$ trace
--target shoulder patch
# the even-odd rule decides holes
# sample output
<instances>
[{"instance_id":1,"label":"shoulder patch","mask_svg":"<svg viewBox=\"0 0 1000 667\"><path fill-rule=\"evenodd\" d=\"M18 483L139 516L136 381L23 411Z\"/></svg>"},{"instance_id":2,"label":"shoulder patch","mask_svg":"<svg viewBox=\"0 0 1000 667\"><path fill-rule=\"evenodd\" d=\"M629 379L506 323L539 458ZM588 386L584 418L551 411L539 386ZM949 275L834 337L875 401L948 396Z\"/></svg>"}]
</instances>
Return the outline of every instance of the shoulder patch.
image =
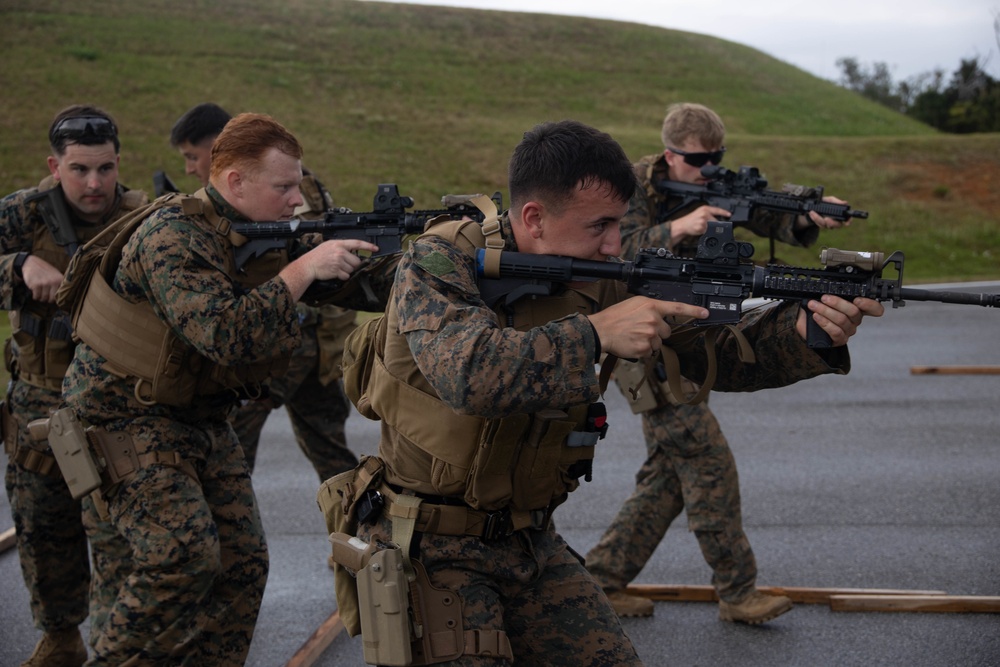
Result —
<instances>
[{"instance_id":1,"label":"shoulder patch","mask_svg":"<svg viewBox=\"0 0 1000 667\"><path fill-rule=\"evenodd\" d=\"M455 271L455 264L446 256L438 251L434 251L422 258L416 264L433 275L438 276L442 276Z\"/></svg>"}]
</instances>

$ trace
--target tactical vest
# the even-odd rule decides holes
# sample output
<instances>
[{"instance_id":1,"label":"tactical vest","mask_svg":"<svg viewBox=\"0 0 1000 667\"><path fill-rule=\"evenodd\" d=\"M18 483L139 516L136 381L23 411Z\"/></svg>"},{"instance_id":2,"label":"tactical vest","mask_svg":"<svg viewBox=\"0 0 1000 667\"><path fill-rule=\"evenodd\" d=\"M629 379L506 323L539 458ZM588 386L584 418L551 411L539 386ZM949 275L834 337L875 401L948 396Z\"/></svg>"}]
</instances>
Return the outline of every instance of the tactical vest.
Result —
<instances>
[{"instance_id":1,"label":"tactical vest","mask_svg":"<svg viewBox=\"0 0 1000 667\"><path fill-rule=\"evenodd\" d=\"M67 314L59 310L55 304L40 302L30 299L21 309L10 312L12 335L16 348L16 353L9 370L21 380L31 385L53 391L61 391L63 379L73 355L76 344ZM31 206L27 213L33 231L31 254L45 261L60 271L65 271L71 261L67 250L57 244L48 226L35 206ZM148 200L144 192L123 189L114 210L103 223L91 225L80 224L72 226L81 244L87 242L113 222L146 204ZM38 185L39 193L59 186L50 175Z\"/></svg>"},{"instance_id":2,"label":"tactical vest","mask_svg":"<svg viewBox=\"0 0 1000 667\"><path fill-rule=\"evenodd\" d=\"M382 359L376 356L369 387L372 407L383 421L380 455L386 462L386 481L424 494L460 498L472 508L487 511L506 509L519 514L551 508L563 501L568 493L579 486L578 478L589 471L597 440L603 436L603 419L596 426L588 423L589 405L491 419L459 414L439 399L417 367L404 336L398 332L398 314L392 301L386 313L386 340ZM522 332L571 314L595 312L600 306L618 300L608 280L589 284L587 291L567 290L553 297L523 299L509 308L497 307L499 320ZM493 217L481 225L467 221L449 221L435 224L426 232L444 238L473 256L477 248L503 248L499 219Z\"/></svg>"},{"instance_id":3,"label":"tactical vest","mask_svg":"<svg viewBox=\"0 0 1000 667\"><path fill-rule=\"evenodd\" d=\"M156 314L148 301L133 303L118 295L110 285L121 257L121 250L137 226L157 209L168 206L180 206L185 215L204 221L206 229L226 237L230 244L238 246L246 242L246 238L231 231L229 220L220 216L203 188L193 196L177 195L162 197L141 218L119 232L104 254L99 268L93 274L81 303L74 311L73 326L79 338L106 359L109 372L135 380L135 398L144 405L161 404L187 408L198 397L214 396L230 390L241 396L260 395L262 382L285 371L289 359L272 360L239 366L223 366L203 356L177 336ZM227 255L226 273L246 289L251 289L272 278L288 263L287 250L267 252L248 263L241 274L236 273L234 254Z\"/></svg>"}]
</instances>

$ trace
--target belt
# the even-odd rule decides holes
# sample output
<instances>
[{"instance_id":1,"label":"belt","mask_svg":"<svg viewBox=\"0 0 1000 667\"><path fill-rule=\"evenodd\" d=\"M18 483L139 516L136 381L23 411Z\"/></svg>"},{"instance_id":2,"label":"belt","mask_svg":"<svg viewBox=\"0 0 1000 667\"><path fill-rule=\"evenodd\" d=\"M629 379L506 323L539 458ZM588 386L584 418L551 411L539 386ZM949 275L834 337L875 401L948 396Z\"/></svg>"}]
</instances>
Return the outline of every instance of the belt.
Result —
<instances>
[{"instance_id":1,"label":"belt","mask_svg":"<svg viewBox=\"0 0 1000 667\"><path fill-rule=\"evenodd\" d=\"M519 530L528 529L541 530L547 526L550 515L548 508L536 510L512 510L508 508L491 511L473 509L458 499L439 496L432 496L402 489L383 483L379 490L385 500L385 510L389 516L416 511L415 531L431 534L478 537L485 542L495 541L509 536ZM411 508L397 503L396 498L403 494L415 496L423 500L417 508Z\"/></svg>"}]
</instances>

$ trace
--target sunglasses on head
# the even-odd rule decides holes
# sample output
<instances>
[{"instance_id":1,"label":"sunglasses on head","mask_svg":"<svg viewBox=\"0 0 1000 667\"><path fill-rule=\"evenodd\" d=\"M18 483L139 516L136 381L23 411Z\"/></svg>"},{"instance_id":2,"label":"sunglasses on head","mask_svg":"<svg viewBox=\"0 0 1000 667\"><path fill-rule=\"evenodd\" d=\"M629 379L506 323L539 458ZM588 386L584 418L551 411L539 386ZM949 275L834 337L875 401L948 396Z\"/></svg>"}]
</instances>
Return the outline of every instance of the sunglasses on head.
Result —
<instances>
[{"instance_id":1,"label":"sunglasses on head","mask_svg":"<svg viewBox=\"0 0 1000 667\"><path fill-rule=\"evenodd\" d=\"M689 152L674 148L667 148L673 153L682 156L684 162L691 166L700 168L709 163L716 165L720 164L727 149L723 146L719 150L710 152Z\"/></svg>"},{"instance_id":2,"label":"sunglasses on head","mask_svg":"<svg viewBox=\"0 0 1000 667\"><path fill-rule=\"evenodd\" d=\"M52 143L61 138L76 139L87 136L113 138L117 137L117 129L114 123L107 118L96 116L80 116L63 119L53 129L50 135L50 139Z\"/></svg>"}]
</instances>

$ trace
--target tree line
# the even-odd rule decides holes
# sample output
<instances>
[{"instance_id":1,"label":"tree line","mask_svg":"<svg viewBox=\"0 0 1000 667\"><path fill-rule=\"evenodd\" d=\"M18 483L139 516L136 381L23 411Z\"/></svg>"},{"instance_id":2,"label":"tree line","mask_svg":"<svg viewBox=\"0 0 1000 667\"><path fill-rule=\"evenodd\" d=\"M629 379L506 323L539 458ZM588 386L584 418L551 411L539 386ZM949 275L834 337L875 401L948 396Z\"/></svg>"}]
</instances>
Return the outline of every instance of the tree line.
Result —
<instances>
[{"instance_id":1,"label":"tree line","mask_svg":"<svg viewBox=\"0 0 1000 667\"><path fill-rule=\"evenodd\" d=\"M958 68L948 78L942 69L920 74L898 82L894 81L886 62L877 62L868 67L852 57L839 58L836 62L841 71L840 85L865 97L945 132L955 133L1000 132L1000 82L986 72L989 58L976 57L962 60ZM995 13L993 26L997 41L1000 47L1000 13Z\"/></svg>"}]
</instances>

